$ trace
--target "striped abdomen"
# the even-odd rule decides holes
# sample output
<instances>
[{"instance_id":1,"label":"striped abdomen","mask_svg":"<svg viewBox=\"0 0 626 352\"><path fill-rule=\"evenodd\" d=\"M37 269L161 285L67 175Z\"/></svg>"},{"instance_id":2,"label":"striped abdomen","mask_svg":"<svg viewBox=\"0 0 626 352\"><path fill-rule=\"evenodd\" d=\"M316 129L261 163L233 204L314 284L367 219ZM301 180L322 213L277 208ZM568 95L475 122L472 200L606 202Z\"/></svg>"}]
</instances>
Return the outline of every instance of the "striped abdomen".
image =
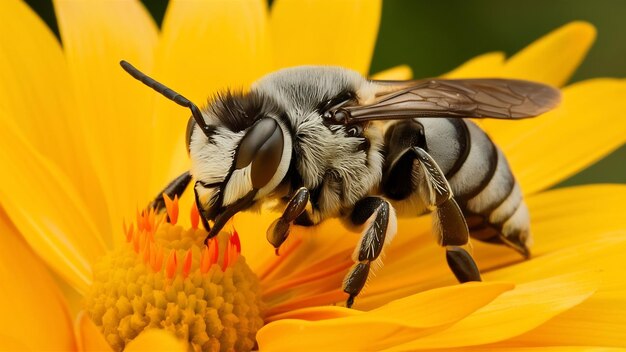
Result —
<instances>
[{"instance_id":1,"label":"striped abdomen","mask_svg":"<svg viewBox=\"0 0 626 352\"><path fill-rule=\"evenodd\" d=\"M477 125L468 120L459 119L421 118L415 120L423 126L426 143L426 151L435 159L446 176L451 187L455 198L463 211L472 237L482 241L497 243L505 243L527 256L527 249L530 239L528 210L522 198L520 189L502 152Z\"/></svg>"}]
</instances>

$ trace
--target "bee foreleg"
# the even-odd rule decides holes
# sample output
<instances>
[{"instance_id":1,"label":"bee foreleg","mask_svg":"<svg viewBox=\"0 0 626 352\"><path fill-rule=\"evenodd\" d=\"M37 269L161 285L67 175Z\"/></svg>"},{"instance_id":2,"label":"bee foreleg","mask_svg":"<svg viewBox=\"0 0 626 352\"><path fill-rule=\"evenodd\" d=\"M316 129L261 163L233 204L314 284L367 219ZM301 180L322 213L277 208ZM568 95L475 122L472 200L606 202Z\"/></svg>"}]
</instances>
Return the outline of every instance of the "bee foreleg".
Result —
<instances>
[{"instance_id":1,"label":"bee foreleg","mask_svg":"<svg viewBox=\"0 0 626 352\"><path fill-rule=\"evenodd\" d=\"M149 207L154 209L158 212L165 209L165 202L162 194L166 194L168 197L173 198L176 196L180 197L183 193L191 181L192 177L189 171L186 171L177 177L168 184L155 198L150 204Z\"/></svg>"},{"instance_id":2,"label":"bee foreleg","mask_svg":"<svg viewBox=\"0 0 626 352\"><path fill-rule=\"evenodd\" d=\"M287 238L289 234L289 230L292 222L296 220L306 209L309 202L309 192L307 188L301 186L293 195L290 199L282 215L271 224L267 231L267 239L275 248L277 250Z\"/></svg>"},{"instance_id":3,"label":"bee foreleg","mask_svg":"<svg viewBox=\"0 0 626 352\"><path fill-rule=\"evenodd\" d=\"M385 200L379 197L367 197L357 202L354 207L350 218L351 222L356 225L366 224L365 229L357 246L353 255L355 263L346 276L343 283L343 289L349 296L346 303L347 307L351 307L355 298L365 286L372 262L376 262L381 265L380 258L384 246L390 242L397 231L395 213L392 206Z\"/></svg>"}]
</instances>

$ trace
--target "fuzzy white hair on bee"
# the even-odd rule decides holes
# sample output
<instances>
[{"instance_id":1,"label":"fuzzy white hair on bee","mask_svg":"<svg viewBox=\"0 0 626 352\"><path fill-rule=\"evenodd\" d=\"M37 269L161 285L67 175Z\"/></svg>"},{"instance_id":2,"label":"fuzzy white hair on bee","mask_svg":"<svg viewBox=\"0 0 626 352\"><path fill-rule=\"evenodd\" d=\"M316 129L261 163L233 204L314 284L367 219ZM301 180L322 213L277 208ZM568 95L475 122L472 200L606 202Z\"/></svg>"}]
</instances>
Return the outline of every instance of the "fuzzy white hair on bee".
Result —
<instances>
[{"instance_id":1,"label":"fuzzy white hair on bee","mask_svg":"<svg viewBox=\"0 0 626 352\"><path fill-rule=\"evenodd\" d=\"M337 67L304 66L285 69L269 74L254 83L248 93L221 93L201 109L187 99L122 61L121 66L134 77L176 103L191 110L186 137L192 167L169 184L150 205L157 209L164 208L163 194L179 196L195 177L194 193L202 222L208 233L205 241L215 236L236 213L270 200L282 207L282 214L266 231L268 242L278 251L294 225L312 226L330 218L341 218L345 224L362 232L353 254L354 264L345 277L342 290L349 296L345 304L350 307L375 268L382 263L382 255L396 232L396 215L412 217L433 212L433 231L440 245L445 247L447 264L459 282L481 281L477 265L465 247L470 238L508 246L528 258L531 243L529 214L520 189L502 152L482 130L468 118L496 118L512 120L538 116L555 107L560 99L560 91L540 83L508 79L431 79L411 81L372 81L351 70Z\"/></svg>"}]
</instances>

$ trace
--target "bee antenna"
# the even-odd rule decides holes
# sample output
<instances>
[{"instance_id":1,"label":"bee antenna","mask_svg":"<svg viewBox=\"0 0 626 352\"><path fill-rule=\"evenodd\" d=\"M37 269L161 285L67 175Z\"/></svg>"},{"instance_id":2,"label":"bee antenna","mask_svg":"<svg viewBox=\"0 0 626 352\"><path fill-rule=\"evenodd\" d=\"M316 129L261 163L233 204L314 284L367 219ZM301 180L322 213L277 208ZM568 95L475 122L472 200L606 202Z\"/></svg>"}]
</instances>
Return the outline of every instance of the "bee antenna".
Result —
<instances>
[{"instance_id":1,"label":"bee antenna","mask_svg":"<svg viewBox=\"0 0 626 352\"><path fill-rule=\"evenodd\" d=\"M125 60L121 60L120 63L121 67L134 78L140 81L165 97L181 106L189 108L191 111L195 121L200 126L204 133L208 136L211 129L205 122L200 109L192 102L183 96L150 77L140 71Z\"/></svg>"}]
</instances>

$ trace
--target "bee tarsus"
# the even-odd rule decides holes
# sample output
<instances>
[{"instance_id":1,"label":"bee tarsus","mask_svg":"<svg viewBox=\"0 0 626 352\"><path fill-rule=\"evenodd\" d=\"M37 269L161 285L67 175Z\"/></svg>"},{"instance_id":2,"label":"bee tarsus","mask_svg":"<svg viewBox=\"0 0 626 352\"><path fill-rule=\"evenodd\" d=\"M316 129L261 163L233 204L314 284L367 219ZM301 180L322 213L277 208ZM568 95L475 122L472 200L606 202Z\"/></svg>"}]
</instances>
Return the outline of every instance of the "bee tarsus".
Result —
<instances>
[{"instance_id":1,"label":"bee tarsus","mask_svg":"<svg viewBox=\"0 0 626 352\"><path fill-rule=\"evenodd\" d=\"M293 195L290 199L281 217L277 218L270 226L267 230L267 239L274 247L278 256L278 249L288 237L291 224L305 211L309 201L309 191L304 187L300 187Z\"/></svg>"},{"instance_id":2,"label":"bee tarsus","mask_svg":"<svg viewBox=\"0 0 626 352\"><path fill-rule=\"evenodd\" d=\"M162 194L165 194L172 199L177 196L180 197L188 186L191 181L192 177L189 171L186 171L180 175L170 182L154 199L150 204L149 207L154 209L159 212L165 209L165 201Z\"/></svg>"}]
</instances>

